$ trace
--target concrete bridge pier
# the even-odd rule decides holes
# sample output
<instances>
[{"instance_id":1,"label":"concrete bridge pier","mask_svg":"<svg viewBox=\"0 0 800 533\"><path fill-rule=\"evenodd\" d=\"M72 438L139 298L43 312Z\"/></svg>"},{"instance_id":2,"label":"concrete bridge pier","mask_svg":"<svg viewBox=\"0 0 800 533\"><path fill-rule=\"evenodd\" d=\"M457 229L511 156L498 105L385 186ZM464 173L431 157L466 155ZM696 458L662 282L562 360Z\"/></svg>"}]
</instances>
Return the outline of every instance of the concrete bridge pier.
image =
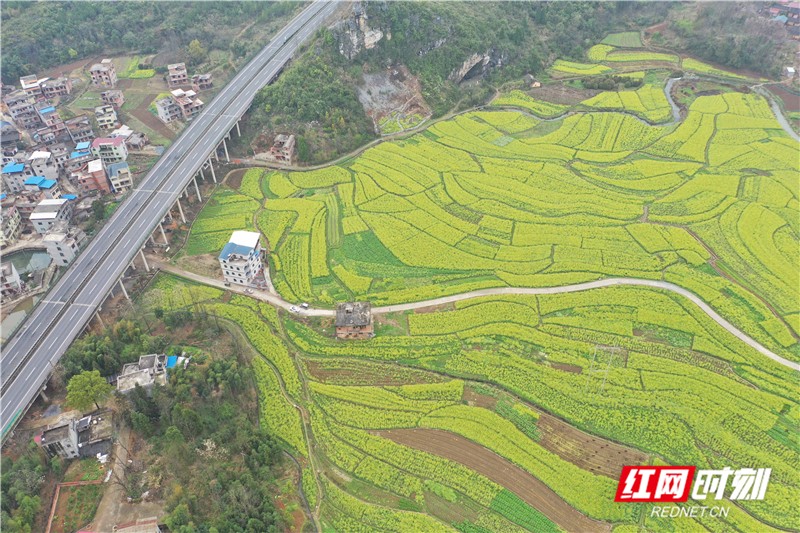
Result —
<instances>
[{"instance_id":1,"label":"concrete bridge pier","mask_svg":"<svg viewBox=\"0 0 800 533\"><path fill-rule=\"evenodd\" d=\"M142 261L147 272L151 271L150 270L149 266L146 259L143 249L144 248L140 248L139 251Z\"/></svg>"},{"instance_id":2,"label":"concrete bridge pier","mask_svg":"<svg viewBox=\"0 0 800 533\"><path fill-rule=\"evenodd\" d=\"M120 288L126 299L130 300L130 298L124 286L122 278L121 278L118 280Z\"/></svg>"},{"instance_id":3,"label":"concrete bridge pier","mask_svg":"<svg viewBox=\"0 0 800 533\"><path fill-rule=\"evenodd\" d=\"M182 210L182 207L180 203L180 199L177 199L176 202L177 207L179 211L180 216L183 223L186 223L186 219Z\"/></svg>"},{"instance_id":4,"label":"concrete bridge pier","mask_svg":"<svg viewBox=\"0 0 800 533\"><path fill-rule=\"evenodd\" d=\"M197 176L195 175L193 179L193 181L198 200L198 202L202 202L202 199L197 181Z\"/></svg>"},{"instance_id":5,"label":"concrete bridge pier","mask_svg":"<svg viewBox=\"0 0 800 533\"><path fill-rule=\"evenodd\" d=\"M162 237L164 240L165 244L169 245L169 241L165 233L163 226L161 222L160 221L158 226L160 230Z\"/></svg>"},{"instance_id":6,"label":"concrete bridge pier","mask_svg":"<svg viewBox=\"0 0 800 533\"><path fill-rule=\"evenodd\" d=\"M211 171L213 181L216 185L217 182L217 180L216 178L214 168L211 162L211 158L209 158L208 161L209 167Z\"/></svg>"},{"instance_id":7,"label":"concrete bridge pier","mask_svg":"<svg viewBox=\"0 0 800 533\"><path fill-rule=\"evenodd\" d=\"M226 160L229 164L230 160L229 155L227 147L225 138L223 138L223 146L225 154Z\"/></svg>"},{"instance_id":8,"label":"concrete bridge pier","mask_svg":"<svg viewBox=\"0 0 800 533\"><path fill-rule=\"evenodd\" d=\"M239 125L239 121L237 120L236 124L235 122L237 133L238 136L241 137L240 127Z\"/></svg>"}]
</instances>

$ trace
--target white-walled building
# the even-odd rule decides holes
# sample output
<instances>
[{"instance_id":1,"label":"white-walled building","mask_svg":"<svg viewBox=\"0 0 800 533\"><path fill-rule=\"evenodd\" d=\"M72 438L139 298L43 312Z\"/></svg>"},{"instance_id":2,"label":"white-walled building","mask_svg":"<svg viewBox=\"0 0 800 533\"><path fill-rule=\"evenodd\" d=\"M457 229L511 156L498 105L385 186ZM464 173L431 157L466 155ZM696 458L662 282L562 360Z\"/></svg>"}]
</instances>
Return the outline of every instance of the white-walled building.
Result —
<instances>
[{"instance_id":1,"label":"white-walled building","mask_svg":"<svg viewBox=\"0 0 800 533\"><path fill-rule=\"evenodd\" d=\"M64 221L68 222L71 217L72 211L72 206L68 199L59 198L61 199L42 199L30 215L30 220L36 232L43 235L59 221Z\"/></svg>"},{"instance_id":2,"label":"white-walled building","mask_svg":"<svg viewBox=\"0 0 800 533\"><path fill-rule=\"evenodd\" d=\"M16 269L11 262L0 264L0 295L7 296L15 294L21 291L23 287L20 277Z\"/></svg>"},{"instance_id":3,"label":"white-walled building","mask_svg":"<svg viewBox=\"0 0 800 533\"><path fill-rule=\"evenodd\" d=\"M107 169L109 179L112 187L115 193L118 193L126 191L132 187L133 183L131 172L127 162L121 162L109 165Z\"/></svg>"},{"instance_id":4,"label":"white-walled building","mask_svg":"<svg viewBox=\"0 0 800 533\"><path fill-rule=\"evenodd\" d=\"M58 168L55 160L49 151L37 151L32 152L28 159L28 163L32 170L34 175L43 176L48 179L53 180L58 180Z\"/></svg>"},{"instance_id":5,"label":"white-walled building","mask_svg":"<svg viewBox=\"0 0 800 533\"><path fill-rule=\"evenodd\" d=\"M74 260L86 238L85 233L78 228L69 228L67 221L59 221L52 226L43 237L43 242L54 263L60 266L66 266Z\"/></svg>"},{"instance_id":6,"label":"white-walled building","mask_svg":"<svg viewBox=\"0 0 800 533\"><path fill-rule=\"evenodd\" d=\"M225 281L242 285L251 285L262 269L261 255L262 249L260 241L261 233L245 231L234 231L229 241L225 246L219 256L220 263Z\"/></svg>"}]
</instances>

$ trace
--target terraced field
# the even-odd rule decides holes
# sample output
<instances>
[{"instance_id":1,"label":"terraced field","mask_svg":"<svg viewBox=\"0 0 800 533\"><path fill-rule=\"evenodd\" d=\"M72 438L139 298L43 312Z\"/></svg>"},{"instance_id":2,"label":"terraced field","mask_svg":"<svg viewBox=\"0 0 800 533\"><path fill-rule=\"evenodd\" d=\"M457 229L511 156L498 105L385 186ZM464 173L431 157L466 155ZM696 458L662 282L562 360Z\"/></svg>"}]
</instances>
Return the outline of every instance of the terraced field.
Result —
<instances>
[{"instance_id":1,"label":"terraced field","mask_svg":"<svg viewBox=\"0 0 800 533\"><path fill-rule=\"evenodd\" d=\"M681 295L646 287L610 287L566 294L493 296L458 302L446 309L392 315L393 333L349 344L332 340L330 321L288 317L265 304L237 296L223 302L222 292L162 275L144 296L145 307L180 307L187 301L239 324L263 359L253 363L262 396L262 419L302 463L304 488L323 530L526 531L645 529L765 531L800 528L797 425L797 373L767 358L726 331ZM216 253L231 230L258 227L269 242L271 278L282 297L329 307L339 301L367 299L376 305L419 301L490 287L551 287L617 276L669 281L694 293L732 324L786 360L800 361L798 143L786 134L761 96L736 91L697 97L675 124L661 86L650 77L642 89L606 92L572 107L543 101L517 90L495 100L496 109L468 112L434 124L408 139L377 145L342 164L308 172L248 171L238 191L220 187L193 227L186 254ZM622 464L695 464L700 468L771 467L772 477L765 501L731 502L728 518L651 519L649 505L614 504L613 497ZM594 47L589 56L640 61L634 35L620 34L600 49ZM581 63L558 66L581 71Z\"/></svg>"}]
</instances>

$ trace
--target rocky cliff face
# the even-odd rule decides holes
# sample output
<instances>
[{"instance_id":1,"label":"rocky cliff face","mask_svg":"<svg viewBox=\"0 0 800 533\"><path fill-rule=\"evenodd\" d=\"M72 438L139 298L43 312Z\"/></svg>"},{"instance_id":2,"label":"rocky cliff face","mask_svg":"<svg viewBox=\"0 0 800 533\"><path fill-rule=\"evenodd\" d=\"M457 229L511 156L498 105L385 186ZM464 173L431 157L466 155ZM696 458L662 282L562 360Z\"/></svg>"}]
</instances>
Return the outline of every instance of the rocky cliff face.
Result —
<instances>
[{"instance_id":1,"label":"rocky cliff face","mask_svg":"<svg viewBox=\"0 0 800 533\"><path fill-rule=\"evenodd\" d=\"M364 49L371 49L384 37L384 33L379 29L370 28L368 24L368 18L366 12L361 4L355 4L352 15L347 19L338 23L335 27L334 30L339 46L339 52L349 60L351 60ZM391 38L390 34L386 35L387 39Z\"/></svg>"},{"instance_id":2,"label":"rocky cliff face","mask_svg":"<svg viewBox=\"0 0 800 533\"><path fill-rule=\"evenodd\" d=\"M470 56L462 63L461 67L456 69L450 74L449 79L457 83L470 79L473 79L484 75L489 69L502 66L507 58L505 53L491 50L485 53L475 53Z\"/></svg>"}]
</instances>

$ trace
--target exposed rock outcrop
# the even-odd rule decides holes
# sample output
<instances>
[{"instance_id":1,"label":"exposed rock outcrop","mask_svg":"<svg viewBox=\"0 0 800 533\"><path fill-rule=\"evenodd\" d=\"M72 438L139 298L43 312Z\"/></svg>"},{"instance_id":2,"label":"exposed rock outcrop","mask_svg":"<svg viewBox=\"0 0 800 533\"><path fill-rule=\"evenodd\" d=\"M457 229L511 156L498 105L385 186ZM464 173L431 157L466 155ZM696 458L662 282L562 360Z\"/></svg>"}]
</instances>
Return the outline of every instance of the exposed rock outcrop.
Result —
<instances>
[{"instance_id":1,"label":"exposed rock outcrop","mask_svg":"<svg viewBox=\"0 0 800 533\"><path fill-rule=\"evenodd\" d=\"M337 37L339 48L339 52L350 61L364 49L371 49L384 37L384 33L379 29L370 28L368 24L368 18L365 10L361 4L355 4L353 10L352 16L345 20L340 22L335 26L334 31Z\"/></svg>"}]
</instances>

